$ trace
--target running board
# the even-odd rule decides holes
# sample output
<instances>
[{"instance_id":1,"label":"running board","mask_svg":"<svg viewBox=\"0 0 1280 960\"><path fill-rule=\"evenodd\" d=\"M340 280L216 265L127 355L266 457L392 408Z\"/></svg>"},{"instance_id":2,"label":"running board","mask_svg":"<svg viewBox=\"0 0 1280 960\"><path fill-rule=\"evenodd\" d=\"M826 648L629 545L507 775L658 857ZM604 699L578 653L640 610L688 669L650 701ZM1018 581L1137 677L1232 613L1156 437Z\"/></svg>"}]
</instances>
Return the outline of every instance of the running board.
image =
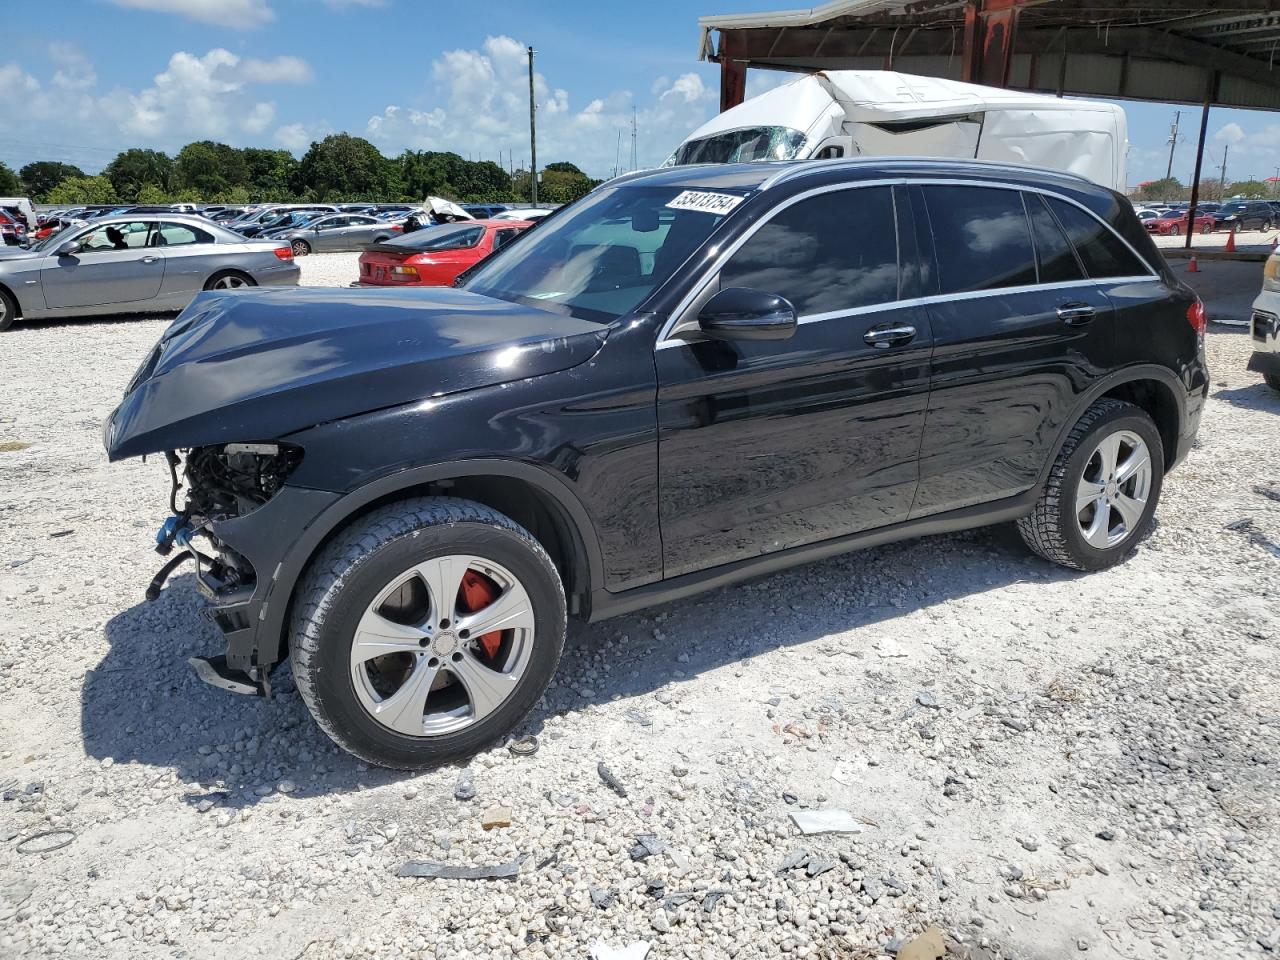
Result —
<instances>
[{"instance_id":1,"label":"running board","mask_svg":"<svg viewBox=\"0 0 1280 960\"><path fill-rule=\"evenodd\" d=\"M187 662L193 667L199 679L217 688L240 694L270 698L269 688L260 681L256 681L244 672L228 667L225 654L211 657L190 657Z\"/></svg>"}]
</instances>

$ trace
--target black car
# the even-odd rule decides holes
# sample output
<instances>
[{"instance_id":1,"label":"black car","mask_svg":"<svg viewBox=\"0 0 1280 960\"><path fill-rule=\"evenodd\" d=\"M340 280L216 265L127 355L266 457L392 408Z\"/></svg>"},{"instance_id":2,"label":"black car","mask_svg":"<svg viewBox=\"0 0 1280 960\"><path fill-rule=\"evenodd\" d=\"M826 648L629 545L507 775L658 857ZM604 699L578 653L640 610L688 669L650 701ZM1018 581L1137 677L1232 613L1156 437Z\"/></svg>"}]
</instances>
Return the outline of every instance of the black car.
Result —
<instances>
[{"instance_id":1,"label":"black car","mask_svg":"<svg viewBox=\"0 0 1280 960\"><path fill-rule=\"evenodd\" d=\"M287 656L306 705L336 743L371 762L408 769L463 758L512 728L538 699L557 667L569 614L591 622L865 546L1013 520L1037 554L1080 571L1115 565L1149 531L1165 474L1191 449L1207 392L1203 305L1166 265L1123 196L1066 174L975 162L880 159L681 167L627 176L603 186L479 264L459 288L258 290L200 295L149 352L103 432L111 460L162 452L173 471L175 512L158 535L160 551L179 550L151 584L152 597L178 562L194 558L210 616L227 638L226 655L196 661L206 680L246 692L267 691L271 670Z\"/></svg>"},{"instance_id":2,"label":"black car","mask_svg":"<svg viewBox=\"0 0 1280 960\"><path fill-rule=\"evenodd\" d=\"M493 217L500 213L506 212L509 208L501 204L462 204L462 209L476 219L488 219Z\"/></svg>"},{"instance_id":3,"label":"black car","mask_svg":"<svg viewBox=\"0 0 1280 960\"><path fill-rule=\"evenodd\" d=\"M1258 201L1236 201L1227 203L1214 213L1216 227L1219 229L1254 230L1270 231L1274 223L1280 222L1270 203L1260 200Z\"/></svg>"}]
</instances>

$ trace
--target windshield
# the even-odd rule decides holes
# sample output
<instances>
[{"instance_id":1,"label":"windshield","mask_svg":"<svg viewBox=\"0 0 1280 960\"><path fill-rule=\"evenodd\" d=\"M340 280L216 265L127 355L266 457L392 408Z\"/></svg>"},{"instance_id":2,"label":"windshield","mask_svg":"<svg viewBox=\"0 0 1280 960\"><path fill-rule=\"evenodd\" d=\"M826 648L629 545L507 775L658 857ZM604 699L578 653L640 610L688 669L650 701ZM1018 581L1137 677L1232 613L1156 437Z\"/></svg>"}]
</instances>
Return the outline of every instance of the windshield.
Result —
<instances>
[{"instance_id":1,"label":"windshield","mask_svg":"<svg viewBox=\"0 0 1280 960\"><path fill-rule=\"evenodd\" d=\"M40 252L49 251L69 237L65 236L74 224L67 223L61 226L56 229L44 239L28 247L29 250Z\"/></svg>"},{"instance_id":2,"label":"windshield","mask_svg":"<svg viewBox=\"0 0 1280 960\"><path fill-rule=\"evenodd\" d=\"M790 160L796 157L805 141L804 134L796 130L780 126L766 126L729 131L681 144L665 165L683 165L701 163L725 163L770 160Z\"/></svg>"},{"instance_id":3,"label":"windshield","mask_svg":"<svg viewBox=\"0 0 1280 960\"><path fill-rule=\"evenodd\" d=\"M463 285L469 291L503 300L519 302L597 322L610 322L637 307L687 260L744 197L742 193L690 191L666 186L624 186L600 189L529 233L505 255L500 255L481 265Z\"/></svg>"}]
</instances>

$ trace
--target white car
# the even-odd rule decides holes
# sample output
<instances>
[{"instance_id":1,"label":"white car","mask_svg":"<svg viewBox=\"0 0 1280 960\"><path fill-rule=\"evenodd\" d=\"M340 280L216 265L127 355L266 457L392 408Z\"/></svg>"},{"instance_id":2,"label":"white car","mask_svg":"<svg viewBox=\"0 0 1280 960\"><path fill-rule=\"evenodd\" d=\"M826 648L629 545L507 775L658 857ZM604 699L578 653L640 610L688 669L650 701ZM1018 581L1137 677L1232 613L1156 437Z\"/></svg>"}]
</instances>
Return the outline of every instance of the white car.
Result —
<instances>
[{"instance_id":1,"label":"white car","mask_svg":"<svg viewBox=\"0 0 1280 960\"><path fill-rule=\"evenodd\" d=\"M1273 253L1265 263L1262 290L1254 302L1250 327L1255 350L1248 364L1248 370L1262 373L1266 382L1272 389L1280 391L1280 257Z\"/></svg>"}]
</instances>

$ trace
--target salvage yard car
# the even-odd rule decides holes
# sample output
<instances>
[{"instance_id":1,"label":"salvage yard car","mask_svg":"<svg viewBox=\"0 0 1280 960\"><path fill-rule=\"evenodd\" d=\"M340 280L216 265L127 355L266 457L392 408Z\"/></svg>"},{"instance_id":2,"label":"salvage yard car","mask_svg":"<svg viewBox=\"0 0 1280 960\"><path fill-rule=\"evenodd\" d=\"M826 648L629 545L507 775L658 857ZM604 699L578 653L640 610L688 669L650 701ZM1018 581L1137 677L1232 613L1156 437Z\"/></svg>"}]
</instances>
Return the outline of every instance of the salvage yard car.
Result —
<instances>
[{"instance_id":1,"label":"salvage yard car","mask_svg":"<svg viewBox=\"0 0 1280 960\"><path fill-rule=\"evenodd\" d=\"M484 220L434 226L373 244L360 256L358 285L370 286L449 286L460 275L532 225L531 221L509 220Z\"/></svg>"},{"instance_id":2,"label":"salvage yard car","mask_svg":"<svg viewBox=\"0 0 1280 960\"><path fill-rule=\"evenodd\" d=\"M337 214L316 218L283 230L271 231L271 237L289 242L295 256L304 256L314 252L356 251L365 249L369 244L384 242L396 237L403 229L403 224L384 221L373 216L360 214Z\"/></svg>"},{"instance_id":3,"label":"salvage yard car","mask_svg":"<svg viewBox=\"0 0 1280 960\"><path fill-rule=\"evenodd\" d=\"M100 218L61 230L27 249L0 249L0 332L21 316L29 320L78 315L179 311L200 291L266 285L296 285L300 272L288 243L247 240L200 217L174 214Z\"/></svg>"},{"instance_id":4,"label":"salvage yard car","mask_svg":"<svg viewBox=\"0 0 1280 960\"><path fill-rule=\"evenodd\" d=\"M1179 236L1189 231L1189 210L1175 210L1164 214L1149 218L1141 218L1146 229L1152 234ZM1204 234L1212 233L1216 225L1213 214L1197 214L1195 221L1195 231Z\"/></svg>"},{"instance_id":5,"label":"salvage yard car","mask_svg":"<svg viewBox=\"0 0 1280 960\"><path fill-rule=\"evenodd\" d=\"M182 560L192 561L227 652L194 661L204 679L243 692L268 692L271 671L288 656L301 696L325 733L350 752L377 764L414 769L464 758L513 728L537 701L558 666L568 614L591 622L869 545L1013 520L1034 552L1077 571L1116 565L1150 530L1164 477L1191 449L1207 393L1203 306L1166 264L1123 196L1069 174L969 161L878 159L678 167L626 176L604 185L484 261L456 289L251 291L200 296L150 350L102 431L110 460L163 453L173 473L175 511L158 533L160 552L178 550L152 582L150 597Z\"/></svg>"},{"instance_id":6,"label":"salvage yard car","mask_svg":"<svg viewBox=\"0 0 1280 960\"><path fill-rule=\"evenodd\" d=\"M1251 320L1251 336L1255 348L1248 364L1248 370L1262 374L1267 385L1273 390L1280 391L1280 257L1273 253L1265 263L1262 290L1253 304Z\"/></svg>"}]
</instances>

